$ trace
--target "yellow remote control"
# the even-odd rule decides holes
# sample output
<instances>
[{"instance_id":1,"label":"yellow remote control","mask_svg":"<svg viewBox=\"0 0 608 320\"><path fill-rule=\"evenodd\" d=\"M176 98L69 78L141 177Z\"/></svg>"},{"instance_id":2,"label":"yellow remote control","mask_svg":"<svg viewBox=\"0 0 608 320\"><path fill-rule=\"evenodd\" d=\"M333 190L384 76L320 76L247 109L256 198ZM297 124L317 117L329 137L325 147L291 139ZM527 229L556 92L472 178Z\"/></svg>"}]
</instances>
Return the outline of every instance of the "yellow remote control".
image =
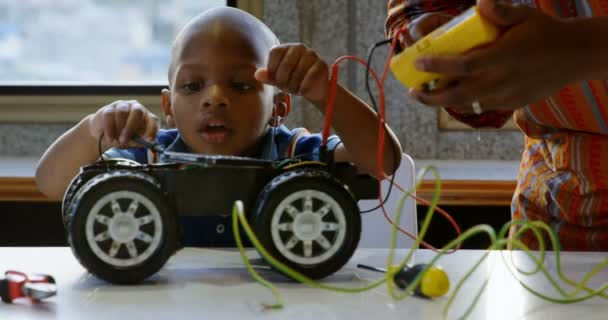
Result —
<instances>
[{"instance_id":1,"label":"yellow remote control","mask_svg":"<svg viewBox=\"0 0 608 320\"><path fill-rule=\"evenodd\" d=\"M415 68L413 63L418 57L429 55L451 55L463 53L475 47L492 42L497 38L499 31L493 24L484 20L481 16L477 7L473 6L461 14L427 35L392 58L390 62L391 69L396 78L407 87L426 91L438 89L446 86L451 79L441 74L420 71Z\"/></svg>"}]
</instances>

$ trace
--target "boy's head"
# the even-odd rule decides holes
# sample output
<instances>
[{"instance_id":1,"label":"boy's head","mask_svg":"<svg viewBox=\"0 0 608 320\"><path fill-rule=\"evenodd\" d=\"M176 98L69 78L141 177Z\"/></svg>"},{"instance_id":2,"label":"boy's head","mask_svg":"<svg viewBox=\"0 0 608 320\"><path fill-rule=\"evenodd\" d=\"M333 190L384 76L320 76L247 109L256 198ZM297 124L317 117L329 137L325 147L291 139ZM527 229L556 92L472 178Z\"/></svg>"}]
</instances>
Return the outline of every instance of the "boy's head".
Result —
<instances>
[{"instance_id":1,"label":"boy's head","mask_svg":"<svg viewBox=\"0 0 608 320\"><path fill-rule=\"evenodd\" d=\"M175 125L185 143L196 153L240 155L248 154L267 130L268 125L274 123L277 115L284 117L289 112L284 95L275 88L258 82L254 77L255 70L266 66L268 56L271 48L279 43L273 32L260 21L251 15L238 9L223 7L206 11L189 22L178 35L172 47L169 71L169 90L162 90L163 100L162 108L168 122Z\"/></svg>"}]
</instances>

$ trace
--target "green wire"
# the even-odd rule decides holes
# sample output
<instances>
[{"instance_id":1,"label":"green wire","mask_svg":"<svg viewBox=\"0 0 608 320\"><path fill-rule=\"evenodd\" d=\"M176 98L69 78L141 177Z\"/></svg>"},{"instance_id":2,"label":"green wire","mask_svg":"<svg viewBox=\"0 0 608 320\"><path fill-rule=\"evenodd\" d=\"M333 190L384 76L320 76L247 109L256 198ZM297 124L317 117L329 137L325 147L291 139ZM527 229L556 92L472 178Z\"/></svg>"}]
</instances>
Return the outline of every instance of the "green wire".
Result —
<instances>
[{"instance_id":1,"label":"green wire","mask_svg":"<svg viewBox=\"0 0 608 320\"><path fill-rule=\"evenodd\" d=\"M238 232L238 226L241 224L245 232L250 239L252 243L266 261L274 267L290 277L298 281L311 287L324 289L332 291L347 293L357 293L366 291L375 288L382 284L386 280L382 279L371 284L363 287L346 288L333 286L317 282L294 270L272 257L261 244L251 228L244 213L242 201L236 201L233 210L233 232L235 232L235 239L238 247L241 252L241 256L245 259L249 259L244 254L244 247L241 240L240 235L236 235ZM262 278L258 274L257 278Z\"/></svg>"},{"instance_id":2,"label":"green wire","mask_svg":"<svg viewBox=\"0 0 608 320\"><path fill-rule=\"evenodd\" d=\"M245 264L247 269L257 282L270 289L277 301L276 303L271 305L265 304L264 305L265 308L275 309L279 309L283 307L283 302L280 294L274 285L273 285L261 276L255 270L252 266L246 254L238 228L238 219L244 213L242 201L236 201L233 207L233 233L241 256ZM255 240L257 241L257 237Z\"/></svg>"},{"instance_id":3,"label":"green wire","mask_svg":"<svg viewBox=\"0 0 608 320\"><path fill-rule=\"evenodd\" d=\"M608 258L599 263L579 282L567 278L562 271L559 247L559 242L555 233L547 224L541 221L527 221L517 220L506 223L497 235L491 226L483 224L474 226L467 230L444 246L429 262L401 294L395 292L394 276L407 265L426 234L439 199L441 187L440 178L436 168L431 166L422 169L417 176L417 183L400 198L392 227L385 273L384 277L363 287L337 287L315 281L290 268L270 255L256 237L246 218L241 201L236 201L233 210L233 233L242 258L249 272L257 282L271 290L276 299L276 303L271 305L263 305L267 308L279 309L283 307L283 301L276 287L258 274L252 267L246 254L238 228L242 226L247 236L260 254L270 265L292 278L310 287L345 293L357 293L371 290L386 282L389 295L396 300L402 300L410 296L422 280L422 275L450 250L456 247L465 240L482 233L488 236L491 244L488 249L456 284L443 309L443 318L447 317L450 307L464 284L484 261L492 250L504 250L509 245L524 252L537 266L531 271L522 270L516 266L511 254L511 261L514 271L505 260L505 252L501 251L501 256L509 273L530 293L544 300L556 303L574 303L596 297L608 299L608 283L603 284L599 289L591 289L585 285L597 274L608 266ZM425 175L429 171L433 172L435 185L433 196L418 237L408 254L398 265L393 265L396 244L397 230L405 201L420 185ZM557 298L545 295L535 290L525 283L517 274L531 276L541 272L561 296ZM548 235L555 252L555 264L559 279L574 288L572 292L567 292L543 265L546 258L545 242L542 231ZM526 231L531 231L538 240L540 257L535 256L526 245L519 241L519 237ZM470 304L460 318L467 318L473 310L488 284L489 276L483 282ZM507 239L507 232L513 227L520 227L511 239ZM586 291L585 295L577 296L582 291Z\"/></svg>"}]
</instances>

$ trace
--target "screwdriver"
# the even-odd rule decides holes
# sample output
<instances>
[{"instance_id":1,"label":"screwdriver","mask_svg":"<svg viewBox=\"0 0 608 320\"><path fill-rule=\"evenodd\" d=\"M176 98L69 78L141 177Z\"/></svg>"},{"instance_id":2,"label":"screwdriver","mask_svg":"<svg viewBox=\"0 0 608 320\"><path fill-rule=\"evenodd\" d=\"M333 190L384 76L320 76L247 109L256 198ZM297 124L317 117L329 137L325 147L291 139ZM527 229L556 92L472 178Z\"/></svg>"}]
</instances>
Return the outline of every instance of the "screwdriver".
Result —
<instances>
[{"instance_id":1,"label":"screwdriver","mask_svg":"<svg viewBox=\"0 0 608 320\"><path fill-rule=\"evenodd\" d=\"M142 145L147 148L152 150L160 154L164 153L164 148L159 144L155 142L151 141L149 141L139 136L135 135L133 138L134 141Z\"/></svg>"},{"instance_id":2,"label":"screwdriver","mask_svg":"<svg viewBox=\"0 0 608 320\"><path fill-rule=\"evenodd\" d=\"M447 293L450 285L448 276L442 268L435 266L431 266L423 275L419 284L415 289L414 294L421 297L428 298L432 298L439 297ZM396 286L403 290L407 288L407 287L428 264L418 264L411 267L407 267L395 274L393 280ZM358 268L364 269L372 271L386 273L386 269L371 266L362 264L357 264Z\"/></svg>"}]
</instances>

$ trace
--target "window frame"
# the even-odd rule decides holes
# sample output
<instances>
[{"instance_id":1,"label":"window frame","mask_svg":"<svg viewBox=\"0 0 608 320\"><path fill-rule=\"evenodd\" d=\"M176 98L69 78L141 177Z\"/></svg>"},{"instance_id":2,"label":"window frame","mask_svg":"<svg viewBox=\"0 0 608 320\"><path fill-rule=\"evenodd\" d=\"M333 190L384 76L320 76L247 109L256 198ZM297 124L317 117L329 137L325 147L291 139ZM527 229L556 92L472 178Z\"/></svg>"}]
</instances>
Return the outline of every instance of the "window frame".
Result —
<instances>
[{"instance_id":1,"label":"window frame","mask_svg":"<svg viewBox=\"0 0 608 320\"><path fill-rule=\"evenodd\" d=\"M0 85L0 123L70 123L79 121L86 115L94 112L102 106L113 101L121 99L134 99L139 101L153 112L160 116L160 92L166 85L90 85L72 84L32 84ZM236 7L248 12L260 19L263 17L263 0L226 0L227 6Z\"/></svg>"}]
</instances>

